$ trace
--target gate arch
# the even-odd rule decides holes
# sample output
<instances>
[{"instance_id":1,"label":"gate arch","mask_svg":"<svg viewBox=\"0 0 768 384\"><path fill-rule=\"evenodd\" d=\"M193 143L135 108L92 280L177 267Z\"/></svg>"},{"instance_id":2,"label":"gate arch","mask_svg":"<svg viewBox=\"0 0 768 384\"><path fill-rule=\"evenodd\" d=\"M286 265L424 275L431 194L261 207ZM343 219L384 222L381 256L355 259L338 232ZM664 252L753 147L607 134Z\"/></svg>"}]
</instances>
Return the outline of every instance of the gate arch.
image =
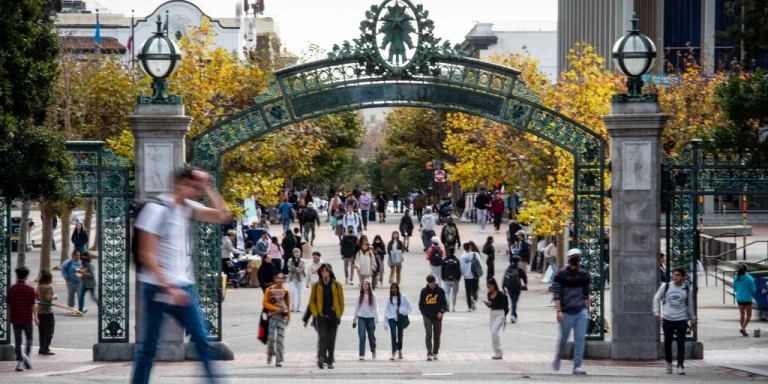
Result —
<instances>
[{"instance_id":1,"label":"gate arch","mask_svg":"<svg viewBox=\"0 0 768 384\"><path fill-rule=\"evenodd\" d=\"M603 340L603 242L605 207L606 140L594 131L540 104L539 98L528 89L518 70L466 57L465 53L433 36L434 25L421 5L415 6L408 0L384 0L379 6L373 5L360 25L361 37L335 47L326 59L286 68L274 73L275 78L265 93L255 98L253 106L216 124L192 139L192 164L210 171L221 188L221 160L224 154L243 144L286 126L331 113L377 107L421 107L464 113L492 120L534 135L571 153L574 158L574 238L584 253L583 264L591 272L593 281L590 297L590 328L588 332L591 339ZM200 222L195 237L200 305L212 339L221 341L221 306L216 300L219 280L209 272L218 268L220 227ZM417 40L409 58L407 51L389 48L390 58L395 57L397 64L383 57L377 35L384 35L384 40L393 41L391 29L384 31L377 28L383 22L382 15L395 12L411 16L400 24L410 24L411 28L402 27L401 35L409 31Z\"/></svg>"}]
</instances>

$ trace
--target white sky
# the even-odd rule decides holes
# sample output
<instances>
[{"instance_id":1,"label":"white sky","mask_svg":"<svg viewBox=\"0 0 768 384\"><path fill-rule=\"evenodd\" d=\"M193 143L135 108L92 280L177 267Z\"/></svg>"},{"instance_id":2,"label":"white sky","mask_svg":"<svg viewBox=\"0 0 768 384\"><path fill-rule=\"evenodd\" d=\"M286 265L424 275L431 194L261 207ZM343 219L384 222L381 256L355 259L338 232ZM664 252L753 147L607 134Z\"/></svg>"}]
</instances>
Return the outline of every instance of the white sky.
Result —
<instances>
[{"instance_id":1,"label":"white sky","mask_svg":"<svg viewBox=\"0 0 768 384\"><path fill-rule=\"evenodd\" d=\"M310 42L317 44L328 51L333 45L359 36L359 24L365 17L365 11L369 9L371 4L380 4L380 0L265 0L265 16L275 17L279 25L281 37L286 47L295 54L300 54ZM557 0L412 0L414 4L423 4L436 24L435 36L450 40L452 44L461 43L476 21L508 25L517 21L535 22L543 21L550 26L557 20ZM105 7L113 13L131 14L131 9L135 10L137 16L145 17L166 1L160 0L86 0L90 9L98 2L100 8ZM234 17L236 0L190 0L211 17ZM256 0L249 0L251 4Z\"/></svg>"}]
</instances>

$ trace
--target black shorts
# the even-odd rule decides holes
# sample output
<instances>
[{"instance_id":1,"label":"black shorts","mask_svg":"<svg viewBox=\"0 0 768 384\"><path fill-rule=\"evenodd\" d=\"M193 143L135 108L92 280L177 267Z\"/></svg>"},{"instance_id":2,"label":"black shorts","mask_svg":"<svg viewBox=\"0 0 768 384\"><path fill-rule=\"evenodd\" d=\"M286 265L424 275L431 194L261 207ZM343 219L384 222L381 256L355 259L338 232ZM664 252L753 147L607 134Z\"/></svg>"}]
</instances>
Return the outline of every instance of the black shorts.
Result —
<instances>
[{"instance_id":1,"label":"black shorts","mask_svg":"<svg viewBox=\"0 0 768 384\"><path fill-rule=\"evenodd\" d=\"M745 306L751 306L752 304L752 302L738 302L737 304L740 306L744 305Z\"/></svg>"}]
</instances>

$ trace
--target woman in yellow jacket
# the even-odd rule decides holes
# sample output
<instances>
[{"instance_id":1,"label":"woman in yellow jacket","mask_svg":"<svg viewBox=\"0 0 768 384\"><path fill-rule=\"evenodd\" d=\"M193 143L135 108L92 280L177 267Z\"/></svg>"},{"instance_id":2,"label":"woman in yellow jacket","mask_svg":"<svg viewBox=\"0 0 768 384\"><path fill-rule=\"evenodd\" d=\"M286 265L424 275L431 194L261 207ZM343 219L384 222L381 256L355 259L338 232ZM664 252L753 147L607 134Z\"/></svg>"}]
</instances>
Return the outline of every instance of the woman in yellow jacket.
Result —
<instances>
[{"instance_id":1,"label":"woman in yellow jacket","mask_svg":"<svg viewBox=\"0 0 768 384\"><path fill-rule=\"evenodd\" d=\"M311 313L315 320L315 326L318 333L318 353L317 362L318 368L323 369L325 364L329 369L333 369L334 353L337 330L343 314L344 308L344 295L342 285L335 279L330 264L325 263L319 268L320 280L312 285L309 304Z\"/></svg>"}]
</instances>

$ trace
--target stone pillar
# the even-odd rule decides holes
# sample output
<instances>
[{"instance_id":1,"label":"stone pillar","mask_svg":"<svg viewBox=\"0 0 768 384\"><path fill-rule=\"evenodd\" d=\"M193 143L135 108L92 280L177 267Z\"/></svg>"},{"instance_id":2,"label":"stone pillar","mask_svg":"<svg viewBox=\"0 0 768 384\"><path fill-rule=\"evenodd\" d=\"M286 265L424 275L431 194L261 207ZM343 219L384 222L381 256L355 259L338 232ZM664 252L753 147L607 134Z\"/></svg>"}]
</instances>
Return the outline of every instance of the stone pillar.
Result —
<instances>
[{"instance_id":1,"label":"stone pillar","mask_svg":"<svg viewBox=\"0 0 768 384\"><path fill-rule=\"evenodd\" d=\"M660 336L660 326L652 311L652 300L659 285L658 257L660 249L661 208L660 210L661 176L659 169L661 149L661 134L669 115L660 114L659 103L613 103L611 109L611 114L602 118L610 137L611 183L610 238L611 314L611 359L657 359Z\"/></svg>"},{"instance_id":2,"label":"stone pillar","mask_svg":"<svg viewBox=\"0 0 768 384\"><path fill-rule=\"evenodd\" d=\"M715 51L716 42L715 38L716 26L716 0L703 0L703 8L701 17L702 33L701 41L703 42L701 49L701 58L706 61L705 72L710 74L714 72L716 62Z\"/></svg>"}]
</instances>

